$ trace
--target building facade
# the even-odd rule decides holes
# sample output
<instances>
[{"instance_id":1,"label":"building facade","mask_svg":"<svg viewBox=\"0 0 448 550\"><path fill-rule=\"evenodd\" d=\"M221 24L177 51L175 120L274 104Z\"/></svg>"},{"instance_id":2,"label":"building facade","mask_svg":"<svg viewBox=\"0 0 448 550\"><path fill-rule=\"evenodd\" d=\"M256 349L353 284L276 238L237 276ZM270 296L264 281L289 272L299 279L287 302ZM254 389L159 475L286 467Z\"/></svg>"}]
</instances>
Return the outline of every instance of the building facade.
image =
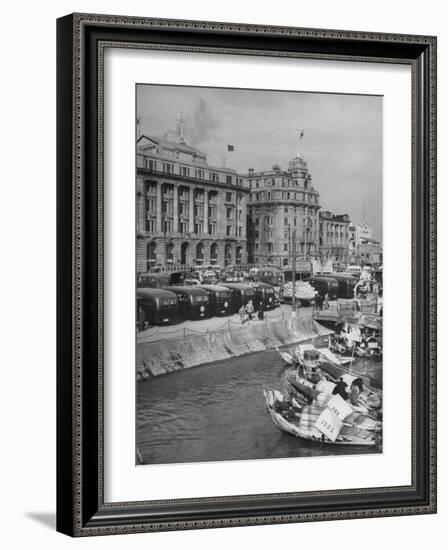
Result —
<instances>
[{"instance_id":1,"label":"building facade","mask_svg":"<svg viewBox=\"0 0 448 550\"><path fill-rule=\"evenodd\" d=\"M349 258L350 244L350 233L349 229L350 223L350 217L346 214L336 215L328 211L319 211L319 246L321 259L326 260L330 259L337 262L348 262Z\"/></svg>"},{"instance_id":2,"label":"building facade","mask_svg":"<svg viewBox=\"0 0 448 550\"><path fill-rule=\"evenodd\" d=\"M157 267L173 268L177 266L224 265L247 263L246 214L249 191L247 179L230 168L218 168L208 165L206 154L185 143L182 131L177 142L143 135L137 140L137 166L136 183L137 205L136 209L137 239L137 273L144 273Z\"/></svg>"},{"instance_id":3,"label":"building facade","mask_svg":"<svg viewBox=\"0 0 448 550\"><path fill-rule=\"evenodd\" d=\"M349 239L350 261L363 264L382 264L382 248L381 243L372 237L372 230L365 220L362 224L351 224L349 228L350 241Z\"/></svg>"},{"instance_id":4,"label":"building facade","mask_svg":"<svg viewBox=\"0 0 448 550\"><path fill-rule=\"evenodd\" d=\"M283 170L278 166L273 166L271 171L257 172L250 170L246 178L250 189L248 201L248 258L250 263L259 264L270 264L283 268L291 268L294 240L296 246L295 255L297 260L308 260L319 252L319 193L313 186L306 162L298 155L290 162L287 170Z\"/></svg>"},{"instance_id":5,"label":"building facade","mask_svg":"<svg viewBox=\"0 0 448 550\"><path fill-rule=\"evenodd\" d=\"M383 262L382 248L380 242L372 238L362 238L358 246L358 258L361 264L377 265L381 265Z\"/></svg>"}]
</instances>

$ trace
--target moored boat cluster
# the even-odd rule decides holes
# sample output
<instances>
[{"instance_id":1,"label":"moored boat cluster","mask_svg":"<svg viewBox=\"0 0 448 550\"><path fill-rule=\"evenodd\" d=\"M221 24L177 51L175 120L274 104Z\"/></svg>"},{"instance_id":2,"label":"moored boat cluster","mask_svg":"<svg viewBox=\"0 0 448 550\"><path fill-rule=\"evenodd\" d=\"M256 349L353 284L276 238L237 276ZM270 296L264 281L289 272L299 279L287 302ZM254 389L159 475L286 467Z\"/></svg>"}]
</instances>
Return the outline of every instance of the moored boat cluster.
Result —
<instances>
[{"instance_id":1,"label":"moored boat cluster","mask_svg":"<svg viewBox=\"0 0 448 550\"><path fill-rule=\"evenodd\" d=\"M330 348L332 342L327 348L317 348L312 344L301 344L289 352L279 351L280 356L290 366L283 378L283 386L281 390L263 390L268 411L275 425L283 431L300 438L327 444L380 447L382 438L382 393L380 389L371 387L372 381L352 369L353 358L338 357Z\"/></svg>"}]
</instances>

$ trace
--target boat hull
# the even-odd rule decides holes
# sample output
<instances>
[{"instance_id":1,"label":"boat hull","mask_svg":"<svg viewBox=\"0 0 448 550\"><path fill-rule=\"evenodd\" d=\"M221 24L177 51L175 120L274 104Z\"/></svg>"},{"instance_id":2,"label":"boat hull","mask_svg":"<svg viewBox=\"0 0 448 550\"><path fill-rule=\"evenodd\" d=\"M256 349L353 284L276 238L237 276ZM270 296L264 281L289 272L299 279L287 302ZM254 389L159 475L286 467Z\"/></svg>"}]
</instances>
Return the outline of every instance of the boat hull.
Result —
<instances>
[{"instance_id":1,"label":"boat hull","mask_svg":"<svg viewBox=\"0 0 448 550\"><path fill-rule=\"evenodd\" d=\"M297 411L297 421L292 421L276 410L276 404L283 402L283 397L280 392L273 390L264 390L265 399L268 412L274 424L283 432L301 439L327 445L374 447L378 447L378 438L374 433L367 430L363 430L363 437L353 435L348 427L344 427L335 441L330 440L315 428L311 427L313 419L309 412L312 421L303 427L301 415L307 412L303 410L307 407L301 408L301 413ZM315 420L323 409L319 411L314 412Z\"/></svg>"}]
</instances>

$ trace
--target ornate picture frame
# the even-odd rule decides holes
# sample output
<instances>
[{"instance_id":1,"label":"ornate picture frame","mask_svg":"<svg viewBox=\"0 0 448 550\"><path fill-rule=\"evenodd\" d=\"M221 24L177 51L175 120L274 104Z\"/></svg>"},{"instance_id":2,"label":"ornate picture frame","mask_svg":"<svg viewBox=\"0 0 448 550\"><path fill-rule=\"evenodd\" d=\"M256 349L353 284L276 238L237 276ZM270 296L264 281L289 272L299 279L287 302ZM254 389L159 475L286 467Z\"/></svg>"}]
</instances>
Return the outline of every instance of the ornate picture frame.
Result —
<instances>
[{"instance_id":1,"label":"ornate picture frame","mask_svg":"<svg viewBox=\"0 0 448 550\"><path fill-rule=\"evenodd\" d=\"M84 14L73 14L57 20L57 233L58 348L57 353L57 530L71 536L84 536L279 523L436 513L436 37L314 29ZM412 159L412 274L412 364L412 481L410 485L305 492L261 494L154 500L149 492L145 501L106 502L104 496L104 217L104 50L110 46L130 50L147 48L165 51L208 52L220 55L232 54L370 63L410 65L412 73Z\"/></svg>"}]
</instances>

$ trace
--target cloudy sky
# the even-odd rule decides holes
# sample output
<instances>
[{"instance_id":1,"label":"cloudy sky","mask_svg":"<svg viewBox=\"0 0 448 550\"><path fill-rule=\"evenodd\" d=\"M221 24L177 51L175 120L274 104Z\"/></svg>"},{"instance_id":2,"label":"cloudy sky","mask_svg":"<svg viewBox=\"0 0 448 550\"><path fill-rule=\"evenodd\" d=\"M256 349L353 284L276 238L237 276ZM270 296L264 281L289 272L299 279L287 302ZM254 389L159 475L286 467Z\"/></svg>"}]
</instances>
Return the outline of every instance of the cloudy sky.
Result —
<instances>
[{"instance_id":1,"label":"cloudy sky","mask_svg":"<svg viewBox=\"0 0 448 550\"><path fill-rule=\"evenodd\" d=\"M228 153L227 165L246 174L248 169L269 170L275 163L286 169L290 159L296 156L298 144L298 129L303 127L304 135L300 143L300 154L308 164L314 186L319 191L322 208L337 213L347 213L356 224L363 221L365 207L367 221L372 228L376 238L382 240L382 97L371 96L187 87L177 86L137 85L137 114L140 118L142 132L149 135L176 139L176 120L180 111L184 113L184 135L186 142L205 152L211 165L222 166L228 143L234 146L234 153Z\"/></svg>"}]
</instances>

